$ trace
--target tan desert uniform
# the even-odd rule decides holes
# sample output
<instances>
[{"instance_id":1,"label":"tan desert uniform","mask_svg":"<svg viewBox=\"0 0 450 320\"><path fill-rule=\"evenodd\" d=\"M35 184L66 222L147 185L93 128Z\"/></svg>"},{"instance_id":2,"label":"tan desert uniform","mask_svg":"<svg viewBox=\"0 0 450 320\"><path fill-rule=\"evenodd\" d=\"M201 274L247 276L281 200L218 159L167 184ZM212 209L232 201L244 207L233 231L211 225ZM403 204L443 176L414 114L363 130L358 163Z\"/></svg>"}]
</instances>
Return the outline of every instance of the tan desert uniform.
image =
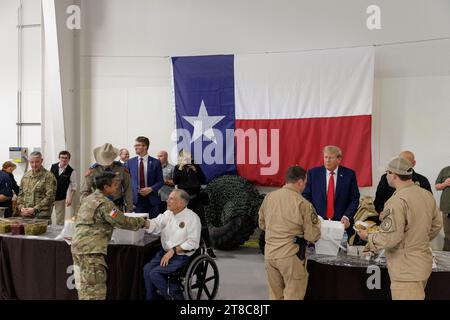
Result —
<instances>
[{"instance_id":1,"label":"tan desert uniform","mask_svg":"<svg viewBox=\"0 0 450 320\"><path fill-rule=\"evenodd\" d=\"M120 166L116 164L112 164L109 168L105 168L100 165L90 170L89 175L85 177L80 192L82 200L87 196L93 193L95 189L94 182L96 177L101 175L103 172L108 171L115 173L120 182L120 188L118 188L116 193L112 195L112 199L117 205L116 201L120 201L122 199L124 204L126 205L126 212L133 212L133 202L131 184L131 179L130 175L128 171L125 167Z\"/></svg>"},{"instance_id":2,"label":"tan desert uniform","mask_svg":"<svg viewBox=\"0 0 450 320\"><path fill-rule=\"evenodd\" d=\"M368 235L368 244L371 250L377 251L384 248L391 282L392 300L425 299L424 289L432 270L432 254L429 242L436 237L442 228L442 217L435 200L430 192L414 184L396 191L386 203L380 232Z\"/></svg>"},{"instance_id":3,"label":"tan desert uniform","mask_svg":"<svg viewBox=\"0 0 450 320\"><path fill-rule=\"evenodd\" d=\"M307 288L308 274L306 268L306 259L302 262L296 255L300 247L293 242L295 236L303 235L305 239L311 242L316 242L320 237L320 222L312 205L295 190L292 188L285 186L284 187L267 195L264 200L259 212L259 225L262 230L265 230L265 263L268 280L270 299L277 300L286 299L284 300L303 299Z\"/></svg>"}]
</instances>

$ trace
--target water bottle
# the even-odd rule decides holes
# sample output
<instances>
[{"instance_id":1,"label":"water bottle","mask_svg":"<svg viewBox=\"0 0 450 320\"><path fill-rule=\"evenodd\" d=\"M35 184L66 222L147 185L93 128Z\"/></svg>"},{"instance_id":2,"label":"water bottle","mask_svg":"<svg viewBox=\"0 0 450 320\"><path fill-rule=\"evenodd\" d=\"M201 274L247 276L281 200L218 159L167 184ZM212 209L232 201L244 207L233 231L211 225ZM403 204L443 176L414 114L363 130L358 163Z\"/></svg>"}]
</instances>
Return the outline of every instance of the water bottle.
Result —
<instances>
[{"instance_id":1,"label":"water bottle","mask_svg":"<svg viewBox=\"0 0 450 320\"><path fill-rule=\"evenodd\" d=\"M344 231L343 237L341 242L341 246L346 249L347 249L347 246L348 236L346 231ZM341 251L343 251L342 249L341 247Z\"/></svg>"}]
</instances>

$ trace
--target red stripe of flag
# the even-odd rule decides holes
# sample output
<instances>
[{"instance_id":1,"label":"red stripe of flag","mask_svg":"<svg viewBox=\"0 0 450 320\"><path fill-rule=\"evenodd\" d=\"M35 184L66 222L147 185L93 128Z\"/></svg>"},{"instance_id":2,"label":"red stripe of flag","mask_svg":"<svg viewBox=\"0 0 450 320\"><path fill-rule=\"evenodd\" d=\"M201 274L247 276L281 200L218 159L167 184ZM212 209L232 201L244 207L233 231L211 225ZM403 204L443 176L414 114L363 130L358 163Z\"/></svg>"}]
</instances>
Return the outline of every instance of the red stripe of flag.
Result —
<instances>
[{"instance_id":1,"label":"red stripe of flag","mask_svg":"<svg viewBox=\"0 0 450 320\"><path fill-rule=\"evenodd\" d=\"M297 164L307 169L323 165L323 156L322 151L325 145L335 145L341 148L343 154L342 165L355 170L359 187L372 186L371 145L371 115L334 117L323 118L268 120L236 120L236 128L245 130L252 129L266 129L269 140L268 148L269 152L274 149L270 140L270 129L279 129L279 168L276 174L268 176L261 175L260 169L271 165L261 165L259 155L257 164L250 164L248 154L250 146L247 139L244 150L246 154L245 164L237 162L237 169L239 175L259 185L280 186L284 185L284 175L288 167ZM236 139L236 159L242 157L238 143Z\"/></svg>"}]
</instances>

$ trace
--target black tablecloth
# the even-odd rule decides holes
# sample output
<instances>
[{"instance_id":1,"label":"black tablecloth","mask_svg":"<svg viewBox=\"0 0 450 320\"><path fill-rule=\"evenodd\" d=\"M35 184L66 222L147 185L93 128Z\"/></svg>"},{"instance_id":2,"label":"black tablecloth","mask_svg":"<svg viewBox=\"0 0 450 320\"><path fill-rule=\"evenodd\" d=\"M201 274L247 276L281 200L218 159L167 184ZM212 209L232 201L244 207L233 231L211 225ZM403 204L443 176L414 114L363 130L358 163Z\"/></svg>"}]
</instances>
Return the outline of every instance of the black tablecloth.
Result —
<instances>
[{"instance_id":1,"label":"black tablecloth","mask_svg":"<svg viewBox=\"0 0 450 320\"><path fill-rule=\"evenodd\" d=\"M16 238L12 237L0 237L0 299L77 299L77 294L74 288L73 263L69 245L63 241ZM145 290L143 278L143 267L160 248L160 238L153 238L144 245L128 245L112 244L108 246L107 265L108 263L107 299L145 299Z\"/></svg>"},{"instance_id":2,"label":"black tablecloth","mask_svg":"<svg viewBox=\"0 0 450 320\"><path fill-rule=\"evenodd\" d=\"M379 299L391 299L390 286L390 280L385 263L378 264L373 262L359 260L358 258L346 257L331 258L317 255L307 262L307 267L309 274L308 286L305 299L327 299L331 300L340 299L362 299L366 300ZM450 300L450 271L447 264L450 260L450 253L444 252L437 252L438 256L438 269L433 271L428 281L427 286L425 291L427 300L439 300L441 299ZM373 269L367 269L370 266L379 268L380 276L379 288L369 289L367 285L368 279L370 284L375 284L370 277L374 275Z\"/></svg>"}]
</instances>

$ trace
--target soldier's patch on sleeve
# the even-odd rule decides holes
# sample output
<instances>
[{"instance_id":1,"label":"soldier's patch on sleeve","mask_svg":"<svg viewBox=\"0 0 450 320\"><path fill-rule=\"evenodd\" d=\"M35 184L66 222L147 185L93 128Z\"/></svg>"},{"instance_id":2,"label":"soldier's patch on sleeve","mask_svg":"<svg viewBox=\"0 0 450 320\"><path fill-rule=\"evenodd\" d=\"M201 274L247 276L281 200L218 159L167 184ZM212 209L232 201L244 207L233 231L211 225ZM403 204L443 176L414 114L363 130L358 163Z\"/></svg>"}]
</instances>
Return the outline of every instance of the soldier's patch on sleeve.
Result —
<instances>
[{"instance_id":1,"label":"soldier's patch on sleeve","mask_svg":"<svg viewBox=\"0 0 450 320\"><path fill-rule=\"evenodd\" d=\"M383 215L384 218L388 217L391 213L391 209L387 208L386 210L386 208L382 211Z\"/></svg>"},{"instance_id":2,"label":"soldier's patch on sleeve","mask_svg":"<svg viewBox=\"0 0 450 320\"><path fill-rule=\"evenodd\" d=\"M313 211L311 213L311 220L313 224L317 224L318 222L318 218L317 214L313 208Z\"/></svg>"},{"instance_id":3,"label":"soldier's patch on sleeve","mask_svg":"<svg viewBox=\"0 0 450 320\"><path fill-rule=\"evenodd\" d=\"M110 213L110 215L112 218L116 218L118 216L118 212L114 207Z\"/></svg>"},{"instance_id":4,"label":"soldier's patch on sleeve","mask_svg":"<svg viewBox=\"0 0 450 320\"><path fill-rule=\"evenodd\" d=\"M385 217L382 222L380 228L384 231L390 231L392 227L392 223L393 223L391 218L389 217Z\"/></svg>"}]
</instances>

